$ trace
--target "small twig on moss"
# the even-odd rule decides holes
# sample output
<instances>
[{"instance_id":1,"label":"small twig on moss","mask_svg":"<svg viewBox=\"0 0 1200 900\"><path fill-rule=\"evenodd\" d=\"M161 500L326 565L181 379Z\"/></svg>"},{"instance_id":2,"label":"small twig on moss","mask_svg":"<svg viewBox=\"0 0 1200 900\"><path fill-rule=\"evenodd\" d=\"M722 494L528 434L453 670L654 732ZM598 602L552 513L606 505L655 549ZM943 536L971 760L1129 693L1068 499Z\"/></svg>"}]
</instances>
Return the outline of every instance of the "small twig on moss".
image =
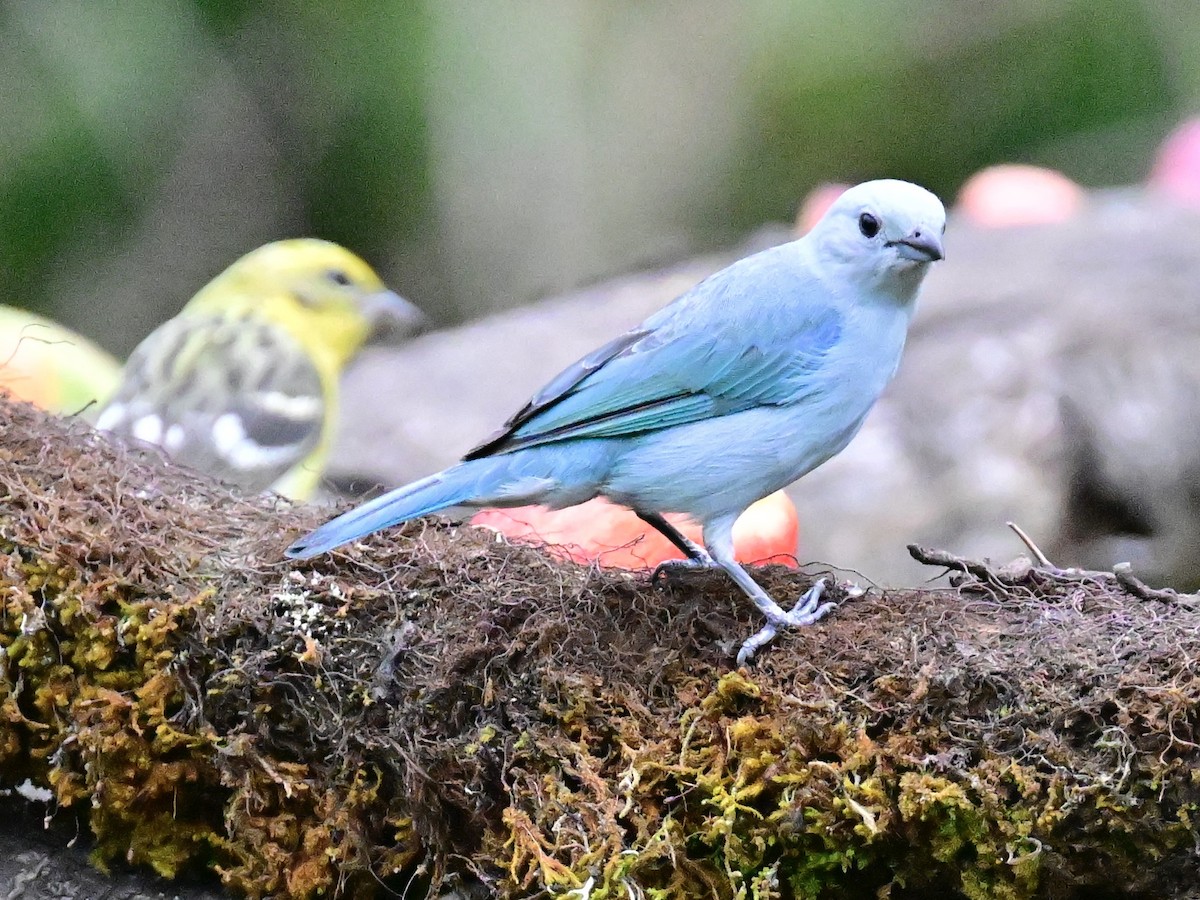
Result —
<instances>
[{"instance_id":1,"label":"small twig on moss","mask_svg":"<svg viewBox=\"0 0 1200 900\"><path fill-rule=\"evenodd\" d=\"M1179 602L1181 598L1194 597L1194 595L1182 595L1171 588L1161 589L1151 588L1133 574L1131 564L1126 561L1113 566L1113 574L1120 585L1131 594L1142 599L1171 603Z\"/></svg>"},{"instance_id":2,"label":"small twig on moss","mask_svg":"<svg viewBox=\"0 0 1200 900\"><path fill-rule=\"evenodd\" d=\"M1172 603L1200 600L1197 594L1182 594L1170 588L1160 589L1152 588L1133 575L1131 565L1126 562L1115 564L1111 572L1072 568L1064 569L1054 566L1020 528L1010 521L1010 525L1041 564L1032 566L1028 559L1020 558L1023 565L994 568L987 563L958 556L943 550L921 547L915 544L908 545L909 555L922 564L938 566L969 575L983 583L1013 587L1027 583L1039 576L1061 583L1115 583L1134 597L1144 600Z\"/></svg>"},{"instance_id":3,"label":"small twig on moss","mask_svg":"<svg viewBox=\"0 0 1200 900\"><path fill-rule=\"evenodd\" d=\"M915 544L908 544L907 548L911 556L917 561L926 565L940 566L944 568L969 574L982 581L992 582L996 581L995 573L984 563L957 556L946 551L933 548L925 548Z\"/></svg>"},{"instance_id":4,"label":"small twig on moss","mask_svg":"<svg viewBox=\"0 0 1200 900\"><path fill-rule=\"evenodd\" d=\"M1061 571L1058 567L1052 564L1040 548L1024 530L1012 520L1005 523L1016 535L1028 549L1039 566L1058 572Z\"/></svg>"}]
</instances>

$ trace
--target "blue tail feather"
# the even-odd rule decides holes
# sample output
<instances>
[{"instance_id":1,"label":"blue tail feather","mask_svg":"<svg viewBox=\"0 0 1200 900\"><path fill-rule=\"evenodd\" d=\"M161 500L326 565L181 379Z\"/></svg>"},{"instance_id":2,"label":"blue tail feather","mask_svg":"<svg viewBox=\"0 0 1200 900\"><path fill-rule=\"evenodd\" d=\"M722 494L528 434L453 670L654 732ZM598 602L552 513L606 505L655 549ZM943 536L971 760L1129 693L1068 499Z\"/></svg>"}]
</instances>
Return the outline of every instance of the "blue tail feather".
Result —
<instances>
[{"instance_id":1,"label":"blue tail feather","mask_svg":"<svg viewBox=\"0 0 1200 900\"><path fill-rule=\"evenodd\" d=\"M287 558L306 559L328 551L378 530L471 501L474 493L472 481L477 474L466 471L470 466L460 465L396 489L331 520L295 542L284 551Z\"/></svg>"}]
</instances>

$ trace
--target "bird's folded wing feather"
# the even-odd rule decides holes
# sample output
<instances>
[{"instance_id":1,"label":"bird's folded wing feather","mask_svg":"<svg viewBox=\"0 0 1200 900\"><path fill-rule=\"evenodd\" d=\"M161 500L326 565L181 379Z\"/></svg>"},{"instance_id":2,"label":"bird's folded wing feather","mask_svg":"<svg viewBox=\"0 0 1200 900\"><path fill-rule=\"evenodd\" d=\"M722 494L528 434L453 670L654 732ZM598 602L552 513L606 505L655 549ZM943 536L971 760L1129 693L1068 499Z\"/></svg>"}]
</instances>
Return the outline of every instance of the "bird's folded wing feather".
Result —
<instances>
[{"instance_id":1,"label":"bird's folded wing feather","mask_svg":"<svg viewBox=\"0 0 1200 900\"><path fill-rule=\"evenodd\" d=\"M277 327L251 320L190 316L170 320L139 346L126 365L121 386L99 418L97 427L162 446L174 460L253 491L265 489L310 453L318 443L325 420L326 407L319 374L298 343Z\"/></svg>"},{"instance_id":2,"label":"bird's folded wing feather","mask_svg":"<svg viewBox=\"0 0 1200 900\"><path fill-rule=\"evenodd\" d=\"M471 459L569 439L631 436L728 414L762 405L780 405L799 401L818 385L813 376L841 334L842 320L836 309L826 306L750 340L732 328L700 331L649 325L614 340L561 373L506 424L505 429L466 456Z\"/></svg>"}]
</instances>

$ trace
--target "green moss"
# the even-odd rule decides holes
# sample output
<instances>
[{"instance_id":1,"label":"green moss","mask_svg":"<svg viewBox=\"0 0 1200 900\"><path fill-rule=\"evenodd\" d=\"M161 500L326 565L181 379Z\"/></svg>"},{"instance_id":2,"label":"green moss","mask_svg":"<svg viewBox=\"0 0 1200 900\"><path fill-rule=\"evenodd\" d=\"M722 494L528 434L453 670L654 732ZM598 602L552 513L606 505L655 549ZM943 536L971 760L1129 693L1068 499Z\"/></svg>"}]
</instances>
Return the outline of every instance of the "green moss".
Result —
<instances>
[{"instance_id":1,"label":"green moss","mask_svg":"<svg viewBox=\"0 0 1200 900\"><path fill-rule=\"evenodd\" d=\"M1157 897L1173 877L1183 883L1197 839L1200 683L1187 661L1200 657L1200 613L1180 605L1166 612L1093 585L1084 604L1053 580L1021 584L1009 601L990 584L988 605L964 603L952 592L867 596L821 626L781 639L753 673L733 669L711 633L743 633L722 581L667 592L625 577L560 565L528 549L424 525L300 570L278 561L279 549L307 520L88 445L63 426L14 411L29 446L8 435L0 454L0 716L0 780L49 785L59 807L88 812L98 866L125 860L171 877L191 867L210 867L234 892L253 897L418 896L457 879L497 897L646 898L1075 898L1106 890ZM791 573L759 572L782 596L803 587Z\"/></svg>"}]
</instances>

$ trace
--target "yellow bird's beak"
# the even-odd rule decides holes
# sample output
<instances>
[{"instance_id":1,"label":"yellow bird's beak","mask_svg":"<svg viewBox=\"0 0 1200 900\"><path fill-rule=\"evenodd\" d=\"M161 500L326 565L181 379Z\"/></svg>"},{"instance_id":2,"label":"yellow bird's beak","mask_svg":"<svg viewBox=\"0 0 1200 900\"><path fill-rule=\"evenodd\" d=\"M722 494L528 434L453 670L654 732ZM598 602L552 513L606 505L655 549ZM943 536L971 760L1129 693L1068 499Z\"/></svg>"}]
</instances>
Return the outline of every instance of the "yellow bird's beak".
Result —
<instances>
[{"instance_id":1,"label":"yellow bird's beak","mask_svg":"<svg viewBox=\"0 0 1200 900\"><path fill-rule=\"evenodd\" d=\"M424 312L414 304L392 291L385 290L367 296L363 302L363 309L372 327L372 340L390 343L400 341L426 330L430 326L430 321Z\"/></svg>"}]
</instances>

